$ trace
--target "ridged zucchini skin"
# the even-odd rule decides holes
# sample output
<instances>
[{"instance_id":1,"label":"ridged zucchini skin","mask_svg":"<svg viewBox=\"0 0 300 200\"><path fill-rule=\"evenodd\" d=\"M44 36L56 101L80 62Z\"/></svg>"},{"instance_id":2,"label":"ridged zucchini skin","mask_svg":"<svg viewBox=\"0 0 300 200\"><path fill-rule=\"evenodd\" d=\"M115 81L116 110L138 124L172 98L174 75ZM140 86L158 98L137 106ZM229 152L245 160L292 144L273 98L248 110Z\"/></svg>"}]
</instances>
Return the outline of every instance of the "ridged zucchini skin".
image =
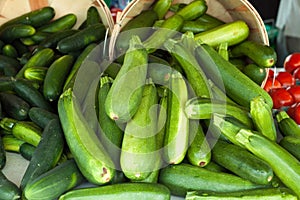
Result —
<instances>
[{"instance_id":1,"label":"ridged zucchini skin","mask_svg":"<svg viewBox=\"0 0 300 200\"><path fill-rule=\"evenodd\" d=\"M86 200L94 200L98 199L105 200L131 200L135 199L152 200L168 200L171 198L169 189L163 185L159 184L147 183L123 183L119 184L116 184L99 187L91 188L87 188L75 190L68 192L60 197L59 200L73 200L77 199Z\"/></svg>"},{"instance_id":2,"label":"ridged zucchini skin","mask_svg":"<svg viewBox=\"0 0 300 200\"><path fill-rule=\"evenodd\" d=\"M23 195L28 199L35 200L51 200L59 198L59 196L66 192L82 183L85 179L78 168L74 160L72 159L64 162L60 164L48 171L39 176L32 181L28 184L26 186L23 191Z\"/></svg>"},{"instance_id":3,"label":"ridged zucchini skin","mask_svg":"<svg viewBox=\"0 0 300 200\"><path fill-rule=\"evenodd\" d=\"M80 170L89 182L100 185L110 182L114 176L115 172L115 167L113 162L96 135L93 129L91 128L81 112L79 103L73 91L69 87L60 97L58 103L58 112L64 133L65 138L71 153L75 160Z\"/></svg>"},{"instance_id":4,"label":"ridged zucchini skin","mask_svg":"<svg viewBox=\"0 0 300 200\"><path fill-rule=\"evenodd\" d=\"M168 187L173 195L185 197L187 191L193 191L197 190L217 192L229 192L247 190L251 189L260 188L270 187L270 186L255 184L238 176L232 174L226 173L214 172L200 167L185 163L174 165L170 165L162 169L161 169L158 182Z\"/></svg>"}]
</instances>

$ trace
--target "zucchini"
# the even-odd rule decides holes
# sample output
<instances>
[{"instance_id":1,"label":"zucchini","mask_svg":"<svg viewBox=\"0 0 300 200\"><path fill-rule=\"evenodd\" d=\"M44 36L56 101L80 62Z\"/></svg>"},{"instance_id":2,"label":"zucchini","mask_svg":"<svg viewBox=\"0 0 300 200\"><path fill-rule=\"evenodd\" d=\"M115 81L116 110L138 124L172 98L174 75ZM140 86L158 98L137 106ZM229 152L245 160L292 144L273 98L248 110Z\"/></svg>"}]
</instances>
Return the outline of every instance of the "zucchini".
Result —
<instances>
[{"instance_id":1,"label":"zucchini","mask_svg":"<svg viewBox=\"0 0 300 200\"><path fill-rule=\"evenodd\" d=\"M160 183L168 187L173 195L180 196L184 197L188 191L198 191L225 192L241 191L246 190L258 188L272 187L267 185L260 185L244 179L238 176L228 173L223 173L211 171L207 169L189 164L185 163L181 163L176 165L170 165L160 170L159 183Z\"/></svg>"},{"instance_id":2,"label":"zucchini","mask_svg":"<svg viewBox=\"0 0 300 200\"><path fill-rule=\"evenodd\" d=\"M0 191L0 199L5 200L13 200L20 199L21 195L21 191L19 187L13 182L7 178L5 174L1 171L0 172L0 186L1 184Z\"/></svg>"},{"instance_id":3,"label":"zucchini","mask_svg":"<svg viewBox=\"0 0 300 200\"><path fill-rule=\"evenodd\" d=\"M243 148L233 144L224 141L218 140L212 148L212 158L216 163L220 165L239 176L243 178L253 182L257 184L269 184L273 177L273 171L269 164L254 155L247 150Z\"/></svg>"},{"instance_id":4,"label":"zucchini","mask_svg":"<svg viewBox=\"0 0 300 200\"><path fill-rule=\"evenodd\" d=\"M62 154L64 146L64 135L59 119L52 119L43 130L41 139L34 152L22 178L20 186L23 190L27 184L34 180L39 176L51 169L57 164Z\"/></svg>"},{"instance_id":5,"label":"zucchini","mask_svg":"<svg viewBox=\"0 0 300 200\"><path fill-rule=\"evenodd\" d=\"M26 120L28 117L28 113L31 106L24 100L18 96L12 93L4 92L0 92L0 98L1 104L3 107L3 109L9 117L13 118L17 120Z\"/></svg>"},{"instance_id":6,"label":"zucchini","mask_svg":"<svg viewBox=\"0 0 300 200\"><path fill-rule=\"evenodd\" d=\"M99 199L106 200L112 200L110 199L119 200L130 200L134 199L153 200L169 200L171 197L169 189L163 185L154 183L122 183L118 184L108 185L104 186L91 188L84 188L70 191L60 197L59 200L74 200L79 198L83 200Z\"/></svg>"},{"instance_id":7,"label":"zucchini","mask_svg":"<svg viewBox=\"0 0 300 200\"><path fill-rule=\"evenodd\" d=\"M131 119L138 109L140 103L142 98L143 90L145 82L146 82L147 74L148 54L138 36L134 35L131 37L129 49L126 52L124 62L112 85L105 102L105 109L108 116L112 119L118 122L122 123L127 122Z\"/></svg>"},{"instance_id":8,"label":"zucchini","mask_svg":"<svg viewBox=\"0 0 300 200\"><path fill-rule=\"evenodd\" d=\"M37 107L31 107L29 110L28 115L31 121L33 122L42 128L45 128L48 123L53 119L58 118L58 117L57 113L51 112L45 109Z\"/></svg>"},{"instance_id":9,"label":"zucchini","mask_svg":"<svg viewBox=\"0 0 300 200\"><path fill-rule=\"evenodd\" d=\"M23 195L28 199L37 200L51 200L59 198L62 194L72 189L80 184L85 180L83 176L77 166L75 161L72 159L64 162L60 164L39 176L26 185L23 191Z\"/></svg>"},{"instance_id":10,"label":"zucchini","mask_svg":"<svg viewBox=\"0 0 300 200\"><path fill-rule=\"evenodd\" d=\"M101 185L110 182L113 177L115 173L115 167L113 162L104 148L102 144L97 137L93 129L91 128L81 112L79 103L76 97L70 88L61 95L58 101L58 112L64 133L65 138L71 153L75 160L80 170L89 182Z\"/></svg>"},{"instance_id":11,"label":"zucchini","mask_svg":"<svg viewBox=\"0 0 300 200\"><path fill-rule=\"evenodd\" d=\"M300 138L299 136L289 135L290 136L285 136L280 140L279 145L281 146L289 152L299 160L300 160L300 153L299 149L300 142Z\"/></svg>"},{"instance_id":12,"label":"zucchini","mask_svg":"<svg viewBox=\"0 0 300 200\"><path fill-rule=\"evenodd\" d=\"M20 151L20 146L24 143L26 143L22 140L21 140L10 134L2 136L2 140L4 147L5 151L19 153Z\"/></svg>"},{"instance_id":13,"label":"zucchini","mask_svg":"<svg viewBox=\"0 0 300 200\"><path fill-rule=\"evenodd\" d=\"M247 39L251 30L249 28L245 21L240 20L236 20L236 21L231 22L220 25L212 29L199 33L195 35L195 40L208 45L212 47L216 47L222 43L227 43L229 47L237 44Z\"/></svg>"},{"instance_id":14,"label":"zucchini","mask_svg":"<svg viewBox=\"0 0 300 200\"><path fill-rule=\"evenodd\" d=\"M39 143L41 139L42 131L42 129L30 121L17 121L14 125L12 129L12 133L15 137L28 143L34 145L32 146L37 146Z\"/></svg>"},{"instance_id":15,"label":"zucchini","mask_svg":"<svg viewBox=\"0 0 300 200\"><path fill-rule=\"evenodd\" d=\"M181 9L174 14L176 14L181 16L185 21L194 20L198 18L205 13L206 13L207 9L207 5L205 0L198 0L196 1L192 1L185 6Z\"/></svg>"},{"instance_id":16,"label":"zucchini","mask_svg":"<svg viewBox=\"0 0 300 200\"><path fill-rule=\"evenodd\" d=\"M199 63L208 76L215 84L221 88L225 88L227 95L236 102L241 105L247 108L250 108L250 100L257 96L262 96L270 107L273 107L273 102L270 96L267 92L248 77L244 74L232 64L228 61L223 58L219 53L210 46L205 44L197 46L195 53Z\"/></svg>"},{"instance_id":17,"label":"zucchini","mask_svg":"<svg viewBox=\"0 0 300 200\"><path fill-rule=\"evenodd\" d=\"M2 136L0 136L0 169L1 171L4 167L6 163L6 154L3 141Z\"/></svg>"},{"instance_id":18,"label":"zucchini","mask_svg":"<svg viewBox=\"0 0 300 200\"><path fill-rule=\"evenodd\" d=\"M300 196L300 187L299 183L300 179L300 161L298 160L291 154L277 143L259 134L254 133L249 130L241 129L235 137L238 142L255 155L268 163L272 168L277 177L289 188L295 192L299 199Z\"/></svg>"},{"instance_id":19,"label":"zucchini","mask_svg":"<svg viewBox=\"0 0 300 200\"><path fill-rule=\"evenodd\" d=\"M49 67L46 74L43 84L43 94L46 100L47 100L51 102L57 100L61 94L63 90L63 85L72 66L73 68L74 57L70 55L63 55L55 60Z\"/></svg>"},{"instance_id":20,"label":"zucchini","mask_svg":"<svg viewBox=\"0 0 300 200\"><path fill-rule=\"evenodd\" d=\"M241 69L241 71L245 74L255 82L259 85L262 85L263 81L265 80L267 75L267 71L266 69L259 66L253 63L249 63L251 64L248 64Z\"/></svg>"},{"instance_id":21,"label":"zucchini","mask_svg":"<svg viewBox=\"0 0 300 200\"><path fill-rule=\"evenodd\" d=\"M277 113L276 114L275 116L277 123L279 131L281 132L283 136L290 136L288 135L296 136L300 136L300 128L296 122L295 121L295 120L290 117L286 112L287 111L282 110Z\"/></svg>"},{"instance_id":22,"label":"zucchini","mask_svg":"<svg viewBox=\"0 0 300 200\"><path fill-rule=\"evenodd\" d=\"M58 42L57 46L57 50L62 53L66 53L75 51L83 49L87 46L92 43L96 43L101 41L104 39L106 32L106 28L102 23L98 23L89 26L72 35L65 38L64 38Z\"/></svg>"},{"instance_id":23,"label":"zucchini","mask_svg":"<svg viewBox=\"0 0 300 200\"><path fill-rule=\"evenodd\" d=\"M158 20L161 20L165 18L165 16L169 10L171 6L172 2L172 0L159 0L155 2L152 8L153 11L155 11L158 17Z\"/></svg>"}]
</instances>

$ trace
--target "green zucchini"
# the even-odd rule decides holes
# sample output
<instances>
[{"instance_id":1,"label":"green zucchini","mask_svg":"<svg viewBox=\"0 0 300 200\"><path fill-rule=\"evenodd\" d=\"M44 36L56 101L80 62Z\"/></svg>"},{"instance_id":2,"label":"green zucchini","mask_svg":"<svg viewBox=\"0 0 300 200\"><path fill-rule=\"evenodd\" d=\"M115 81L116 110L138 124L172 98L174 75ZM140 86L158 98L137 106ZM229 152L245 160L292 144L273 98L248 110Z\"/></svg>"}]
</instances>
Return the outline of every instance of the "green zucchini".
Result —
<instances>
[{"instance_id":1,"label":"green zucchini","mask_svg":"<svg viewBox=\"0 0 300 200\"><path fill-rule=\"evenodd\" d=\"M289 152L299 160L300 160L300 153L299 149L300 141L300 137L295 135L287 135L289 136L285 136L280 140L279 145L286 149Z\"/></svg>"},{"instance_id":2,"label":"green zucchini","mask_svg":"<svg viewBox=\"0 0 300 200\"><path fill-rule=\"evenodd\" d=\"M67 89L60 97L58 103L58 110L59 116L62 126L64 133L65 138L71 153L75 160L80 170L89 182L101 185L110 182L113 177L115 173L115 167L113 162L104 148L102 144L99 140L94 131L89 125L80 109L80 106L76 96L74 94L71 89Z\"/></svg>"},{"instance_id":3,"label":"green zucchini","mask_svg":"<svg viewBox=\"0 0 300 200\"><path fill-rule=\"evenodd\" d=\"M206 13L207 9L207 5L205 0L198 0L196 1L192 1L185 6L183 8L176 12L176 14L181 16L185 21L194 20L198 18L205 13Z\"/></svg>"},{"instance_id":4,"label":"green zucchini","mask_svg":"<svg viewBox=\"0 0 300 200\"><path fill-rule=\"evenodd\" d=\"M51 112L45 109L37 107L31 107L29 110L28 115L31 121L33 122L42 128L45 128L48 123L53 119L58 118L58 117L57 113Z\"/></svg>"},{"instance_id":5,"label":"green zucchini","mask_svg":"<svg viewBox=\"0 0 300 200\"><path fill-rule=\"evenodd\" d=\"M4 167L6 163L6 154L3 141L2 136L0 136L0 169L1 171Z\"/></svg>"},{"instance_id":6,"label":"green zucchini","mask_svg":"<svg viewBox=\"0 0 300 200\"><path fill-rule=\"evenodd\" d=\"M28 143L34 145L32 146L37 146L39 143L41 139L42 131L42 129L30 121L17 121L14 125L12 129L12 133L15 137Z\"/></svg>"},{"instance_id":7,"label":"green zucchini","mask_svg":"<svg viewBox=\"0 0 300 200\"><path fill-rule=\"evenodd\" d=\"M64 135L59 119L52 119L43 130L40 142L38 144L32 156L28 166L25 171L25 173L22 178L20 186L23 190L27 184L34 180L39 176L51 169L57 164L62 154L64 146Z\"/></svg>"},{"instance_id":8,"label":"green zucchini","mask_svg":"<svg viewBox=\"0 0 300 200\"><path fill-rule=\"evenodd\" d=\"M155 2L152 8L153 11L155 11L158 17L158 20L161 20L165 18L165 16L169 10L171 6L172 2L172 0L159 0Z\"/></svg>"},{"instance_id":9,"label":"green zucchini","mask_svg":"<svg viewBox=\"0 0 300 200\"><path fill-rule=\"evenodd\" d=\"M163 185L154 183L123 183L119 184L108 185L99 187L90 188L86 188L70 191L60 197L59 200L74 200L79 198L83 200L99 199L106 200L112 200L110 199L119 200L130 200L134 199L153 200L169 200L171 197L169 189Z\"/></svg>"},{"instance_id":10,"label":"green zucchini","mask_svg":"<svg viewBox=\"0 0 300 200\"><path fill-rule=\"evenodd\" d=\"M64 162L60 164L46 172L34 179L29 183L26 186L23 191L25 198L35 200L51 200L59 198L62 194L72 189L82 183L83 183L84 179L74 160L72 159Z\"/></svg>"},{"instance_id":11,"label":"green zucchini","mask_svg":"<svg viewBox=\"0 0 300 200\"><path fill-rule=\"evenodd\" d=\"M6 134L8 135L4 135L2 136L2 140L4 147L5 151L19 153L20 151L20 146L24 143L26 143L22 140L17 138L11 134Z\"/></svg>"},{"instance_id":12,"label":"green zucchini","mask_svg":"<svg viewBox=\"0 0 300 200\"><path fill-rule=\"evenodd\" d=\"M9 117L13 118L17 120L26 120L28 117L28 113L31 106L24 100L18 96L12 93L4 92L0 92L0 98L1 104L3 107L3 109Z\"/></svg>"},{"instance_id":13,"label":"green zucchini","mask_svg":"<svg viewBox=\"0 0 300 200\"><path fill-rule=\"evenodd\" d=\"M283 136L287 136L291 135L300 136L300 128L297 123L296 123L294 119L293 119L288 115L286 111L282 110L277 113L276 113L275 117L277 122L278 128L280 132Z\"/></svg>"},{"instance_id":14,"label":"green zucchini","mask_svg":"<svg viewBox=\"0 0 300 200\"><path fill-rule=\"evenodd\" d=\"M20 189L15 183L8 179L6 175L1 171L0 172L0 186L1 184L0 191L0 199L5 200L15 200L20 199L21 195L21 191Z\"/></svg>"},{"instance_id":15,"label":"green zucchini","mask_svg":"<svg viewBox=\"0 0 300 200\"><path fill-rule=\"evenodd\" d=\"M228 173L223 173L211 171L207 169L189 164L185 163L181 163L176 165L170 165L160 170L159 183L160 183L168 187L173 195L180 196L184 197L188 191L197 191L201 190L215 192L227 192L240 191L258 188L272 187L267 185L260 185L244 179L238 176Z\"/></svg>"},{"instance_id":16,"label":"green zucchini","mask_svg":"<svg viewBox=\"0 0 300 200\"><path fill-rule=\"evenodd\" d=\"M245 74L255 82L259 85L262 85L263 82L266 78L267 74L267 70L264 68L260 67L257 65L253 63L249 63L251 64L248 64L241 69L241 71Z\"/></svg>"},{"instance_id":17,"label":"green zucchini","mask_svg":"<svg viewBox=\"0 0 300 200\"><path fill-rule=\"evenodd\" d=\"M197 46L195 53L199 63L210 79L221 88L225 88L227 95L236 102L241 105L247 108L250 108L250 100L257 96L262 96L265 100L267 104L271 107L273 106L273 102L270 96L267 92L248 77L244 74L232 64L226 60L215 50L211 46L204 44Z\"/></svg>"}]
</instances>

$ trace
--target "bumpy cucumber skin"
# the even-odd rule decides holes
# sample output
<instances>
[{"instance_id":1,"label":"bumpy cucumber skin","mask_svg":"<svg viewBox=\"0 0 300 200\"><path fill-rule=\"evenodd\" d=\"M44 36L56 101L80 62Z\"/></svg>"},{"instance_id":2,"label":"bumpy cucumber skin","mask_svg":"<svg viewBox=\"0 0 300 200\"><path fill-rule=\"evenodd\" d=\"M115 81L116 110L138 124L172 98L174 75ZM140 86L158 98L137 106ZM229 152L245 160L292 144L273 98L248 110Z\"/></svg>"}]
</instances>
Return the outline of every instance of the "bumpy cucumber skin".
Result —
<instances>
[{"instance_id":1,"label":"bumpy cucumber skin","mask_svg":"<svg viewBox=\"0 0 300 200\"><path fill-rule=\"evenodd\" d=\"M59 200L74 200L79 198L83 200L93 199L91 198L106 200L130 200L134 199L153 200L169 200L171 197L169 189L164 186L160 184L146 183L124 183L120 184L116 184L99 187L75 190L68 192L60 197Z\"/></svg>"},{"instance_id":2,"label":"bumpy cucumber skin","mask_svg":"<svg viewBox=\"0 0 300 200\"><path fill-rule=\"evenodd\" d=\"M1 170L0 172L0 186L1 184L0 191L0 199L7 200L15 199L19 199L21 196L21 191L19 187L14 183L7 178L6 175L5 176Z\"/></svg>"},{"instance_id":3,"label":"bumpy cucumber skin","mask_svg":"<svg viewBox=\"0 0 300 200\"><path fill-rule=\"evenodd\" d=\"M89 125L81 112L77 98L74 94L71 89L67 89L60 97L58 103L58 112L64 133L65 138L69 148L80 170L87 180L95 184L101 185L109 182L113 177L115 173L115 167L113 162L107 153L97 137L93 129Z\"/></svg>"},{"instance_id":4,"label":"bumpy cucumber skin","mask_svg":"<svg viewBox=\"0 0 300 200\"><path fill-rule=\"evenodd\" d=\"M41 27L39 27L38 31L49 33L54 33L60 31L71 29L75 24L77 21L77 17L75 14L71 13L64 15L49 23Z\"/></svg>"},{"instance_id":5,"label":"bumpy cucumber skin","mask_svg":"<svg viewBox=\"0 0 300 200\"><path fill-rule=\"evenodd\" d=\"M42 128L45 128L48 123L53 119L58 118L58 115L56 113L52 112L49 111L42 108L36 107L31 107L29 110L28 115L31 121L32 121L36 124Z\"/></svg>"}]
</instances>

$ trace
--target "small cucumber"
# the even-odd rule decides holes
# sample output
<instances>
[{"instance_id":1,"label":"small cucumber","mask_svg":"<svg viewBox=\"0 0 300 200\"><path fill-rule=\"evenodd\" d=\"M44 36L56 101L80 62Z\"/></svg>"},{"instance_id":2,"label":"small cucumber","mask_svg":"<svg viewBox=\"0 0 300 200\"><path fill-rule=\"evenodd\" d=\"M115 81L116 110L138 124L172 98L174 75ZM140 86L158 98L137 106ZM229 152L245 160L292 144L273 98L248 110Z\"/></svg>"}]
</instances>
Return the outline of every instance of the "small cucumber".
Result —
<instances>
[{"instance_id":1,"label":"small cucumber","mask_svg":"<svg viewBox=\"0 0 300 200\"><path fill-rule=\"evenodd\" d=\"M248 190L258 188L265 188L271 186L265 185L260 185L244 179L238 176L228 173L223 173L211 171L207 169L189 164L185 163L181 163L176 165L170 165L160 170L159 183L160 183L168 187L173 195L180 196L184 197L188 191L197 191L224 192L228 192Z\"/></svg>"},{"instance_id":2,"label":"small cucumber","mask_svg":"<svg viewBox=\"0 0 300 200\"><path fill-rule=\"evenodd\" d=\"M146 82L147 74L148 54L138 36L134 35L131 37L129 49L126 52L123 64L112 85L105 102L105 109L108 116L112 119L117 121L121 123L128 122L133 116L136 111L137 111L142 98L143 90L145 82Z\"/></svg>"},{"instance_id":3,"label":"small cucumber","mask_svg":"<svg viewBox=\"0 0 300 200\"><path fill-rule=\"evenodd\" d=\"M299 160L300 160L300 153L299 149L300 143L300 137L295 135L287 135L289 136L285 136L280 140L279 144L288 151Z\"/></svg>"},{"instance_id":4,"label":"small cucumber","mask_svg":"<svg viewBox=\"0 0 300 200\"><path fill-rule=\"evenodd\" d=\"M20 40L24 45L28 46L32 46L37 45L42 41L46 39L48 36L49 38L50 33L40 31L36 31L32 36L24 37L20 38Z\"/></svg>"},{"instance_id":5,"label":"small cucumber","mask_svg":"<svg viewBox=\"0 0 300 200\"><path fill-rule=\"evenodd\" d=\"M4 92L13 91L13 77L9 76L0 76L0 92Z\"/></svg>"},{"instance_id":6,"label":"small cucumber","mask_svg":"<svg viewBox=\"0 0 300 200\"><path fill-rule=\"evenodd\" d=\"M3 106L3 110L5 111L8 116L17 120L24 120L28 118L28 113L31 106L24 100L18 96L12 93L4 92L0 92L0 97L1 105Z\"/></svg>"},{"instance_id":7,"label":"small cucumber","mask_svg":"<svg viewBox=\"0 0 300 200\"><path fill-rule=\"evenodd\" d=\"M251 64L248 64L241 69L241 71L245 74L255 82L259 85L262 85L263 82L266 78L267 74L267 70L264 68L260 67L257 65L253 63L249 63Z\"/></svg>"},{"instance_id":8,"label":"small cucumber","mask_svg":"<svg viewBox=\"0 0 300 200\"><path fill-rule=\"evenodd\" d=\"M27 67L29 68L25 69L24 74L24 78L29 80L31 81L35 81L41 84L44 80L48 69L48 67Z\"/></svg>"},{"instance_id":9,"label":"small cucumber","mask_svg":"<svg viewBox=\"0 0 300 200\"><path fill-rule=\"evenodd\" d=\"M195 35L195 40L211 46L214 47L226 42L230 46L237 44L245 40L249 35L250 31L248 26L245 21L240 20L236 20L236 21L231 22L220 25L214 28L207 31L202 32Z\"/></svg>"},{"instance_id":10,"label":"small cucumber","mask_svg":"<svg viewBox=\"0 0 300 200\"><path fill-rule=\"evenodd\" d=\"M187 194L185 197L186 200L196 200L194 199L201 200L229 200L227 199L234 200L244 199L253 200L253 199L260 200L279 200L283 199L290 200L296 200L298 199L296 195L288 188L284 187L281 187L277 188L266 188L249 190L238 192L216 193L218 192L199 192L195 191L187 192Z\"/></svg>"},{"instance_id":11,"label":"small cucumber","mask_svg":"<svg viewBox=\"0 0 300 200\"><path fill-rule=\"evenodd\" d=\"M41 175L54 167L58 162L62 154L64 146L64 135L59 119L52 119L43 130L42 134L41 139L34 152L22 178L20 186L23 190L27 184L34 180Z\"/></svg>"},{"instance_id":12,"label":"small cucumber","mask_svg":"<svg viewBox=\"0 0 300 200\"><path fill-rule=\"evenodd\" d=\"M75 14L71 13L67 14L66 14L48 23L38 28L38 29L39 32L43 32L52 33L60 31L65 30L71 29L75 24L77 21L77 17Z\"/></svg>"},{"instance_id":13,"label":"small cucumber","mask_svg":"<svg viewBox=\"0 0 300 200\"><path fill-rule=\"evenodd\" d=\"M86 20L86 24L87 26L98 23L102 23L101 17L99 12L97 8L94 6L90 6L87 11Z\"/></svg>"},{"instance_id":14,"label":"small cucumber","mask_svg":"<svg viewBox=\"0 0 300 200\"><path fill-rule=\"evenodd\" d=\"M243 178L253 182L257 184L269 184L273 177L273 171L269 164L254 155L245 149L236 145L228 143L224 141L218 140L212 148L212 158L216 163L220 165L239 176Z\"/></svg>"},{"instance_id":15,"label":"small cucumber","mask_svg":"<svg viewBox=\"0 0 300 200\"><path fill-rule=\"evenodd\" d=\"M48 110L42 108L36 107L31 107L29 110L28 115L31 121L33 122L42 128L45 128L48 123L53 119L58 118L58 115L56 113L48 111Z\"/></svg>"},{"instance_id":16,"label":"small cucumber","mask_svg":"<svg viewBox=\"0 0 300 200\"><path fill-rule=\"evenodd\" d=\"M54 33L53 33L46 38L42 41L39 44L40 47L51 48L56 48L58 42L64 38L65 38L74 34L78 32L78 30L72 29L68 29L66 30L58 31Z\"/></svg>"},{"instance_id":17,"label":"small cucumber","mask_svg":"<svg viewBox=\"0 0 300 200\"><path fill-rule=\"evenodd\" d=\"M241 43L235 46L231 49L230 54L233 57L245 56L249 58L260 67L269 68L275 65L277 61L277 54L274 48L273 48L268 45L263 44L255 41L246 40Z\"/></svg>"},{"instance_id":18,"label":"small cucumber","mask_svg":"<svg viewBox=\"0 0 300 200\"><path fill-rule=\"evenodd\" d=\"M72 189L82 183L83 183L84 179L74 160L72 159L64 162L60 164L39 176L29 183L26 186L23 191L24 196L28 199L37 200L50 200L59 198L62 194Z\"/></svg>"},{"instance_id":19,"label":"small cucumber","mask_svg":"<svg viewBox=\"0 0 300 200\"><path fill-rule=\"evenodd\" d=\"M3 46L2 50L2 54L9 57L16 58L18 57L18 52L16 48L11 44L7 44Z\"/></svg>"},{"instance_id":20,"label":"small cucumber","mask_svg":"<svg viewBox=\"0 0 300 200\"><path fill-rule=\"evenodd\" d=\"M188 149L189 141L189 120L184 112L185 104L188 98L188 89L185 81L182 75L178 72L174 71L171 76L169 87L170 89L168 94L167 113L167 120L165 126L165 134L164 143L163 158L166 163L175 164L182 162L185 156Z\"/></svg>"},{"instance_id":21,"label":"small cucumber","mask_svg":"<svg viewBox=\"0 0 300 200\"><path fill-rule=\"evenodd\" d=\"M20 121L16 122L12 129L12 133L15 137L28 143L34 145L32 146L37 146L41 140L42 130L41 128L34 124L30 121Z\"/></svg>"},{"instance_id":22,"label":"small cucumber","mask_svg":"<svg viewBox=\"0 0 300 200\"><path fill-rule=\"evenodd\" d=\"M58 99L63 90L63 86L69 72L72 67L73 67L74 57L70 55L63 55L55 60L49 67L46 74L43 84L43 94L46 100L51 101L49 102L54 101Z\"/></svg>"},{"instance_id":23,"label":"small cucumber","mask_svg":"<svg viewBox=\"0 0 300 200\"><path fill-rule=\"evenodd\" d=\"M64 38L58 42L57 46L57 50L61 52L62 53L66 53L83 49L88 45L95 42L95 43L99 42L104 39L106 32L106 28L102 23L98 23L89 26L72 35L65 38Z\"/></svg>"},{"instance_id":24,"label":"small cucumber","mask_svg":"<svg viewBox=\"0 0 300 200\"><path fill-rule=\"evenodd\" d=\"M137 111L131 120L127 124L124 131L124 136L122 142L121 152L120 159L121 168L124 173L126 177L133 181L143 180L149 176L152 172L156 170L155 160L159 159L159 155L156 150L156 140L157 128L156 130L157 122L157 107L154 106L158 103L157 92L155 85L150 81L144 87L142 100Z\"/></svg>"},{"instance_id":25,"label":"small cucumber","mask_svg":"<svg viewBox=\"0 0 300 200\"><path fill-rule=\"evenodd\" d=\"M60 197L59 200L74 200L79 198L83 200L86 200L94 198L96 199L109 200L113 199L116 200L130 200L134 199L153 200L169 200L171 197L169 189L163 185L154 183L123 183L119 184L115 184L98 187L90 188L84 188L70 191Z\"/></svg>"},{"instance_id":26,"label":"small cucumber","mask_svg":"<svg viewBox=\"0 0 300 200\"><path fill-rule=\"evenodd\" d=\"M59 116L62 126L64 133L65 138L71 153L75 160L80 170L87 180L92 183L101 185L110 182L113 177L115 173L115 167L113 162L104 148L102 144L99 140L94 131L89 125L80 109L80 106L76 96L74 94L71 89L67 89L60 97L58 103L58 110Z\"/></svg>"},{"instance_id":27,"label":"small cucumber","mask_svg":"<svg viewBox=\"0 0 300 200\"><path fill-rule=\"evenodd\" d=\"M20 24L12 24L14 25L10 25L0 30L0 39L5 42L8 43L10 43L15 40L18 39L31 36L35 34L36 33L36 29L30 25Z\"/></svg>"},{"instance_id":28,"label":"small cucumber","mask_svg":"<svg viewBox=\"0 0 300 200\"><path fill-rule=\"evenodd\" d=\"M23 143L20 145L19 152L22 157L29 161L30 161L34 152L36 148L36 147L30 144L25 142L26 143Z\"/></svg>"},{"instance_id":29,"label":"small cucumber","mask_svg":"<svg viewBox=\"0 0 300 200\"><path fill-rule=\"evenodd\" d=\"M0 71L4 73L5 76L15 76L18 72L19 69L20 71L21 66L20 62L15 58L9 57L4 55L0 55Z\"/></svg>"},{"instance_id":30,"label":"small cucumber","mask_svg":"<svg viewBox=\"0 0 300 200\"><path fill-rule=\"evenodd\" d=\"M21 195L21 191L20 189L15 183L8 179L6 175L1 171L0 172L0 186L1 184L0 191L0 199L5 200L13 200L20 199Z\"/></svg>"}]
</instances>

